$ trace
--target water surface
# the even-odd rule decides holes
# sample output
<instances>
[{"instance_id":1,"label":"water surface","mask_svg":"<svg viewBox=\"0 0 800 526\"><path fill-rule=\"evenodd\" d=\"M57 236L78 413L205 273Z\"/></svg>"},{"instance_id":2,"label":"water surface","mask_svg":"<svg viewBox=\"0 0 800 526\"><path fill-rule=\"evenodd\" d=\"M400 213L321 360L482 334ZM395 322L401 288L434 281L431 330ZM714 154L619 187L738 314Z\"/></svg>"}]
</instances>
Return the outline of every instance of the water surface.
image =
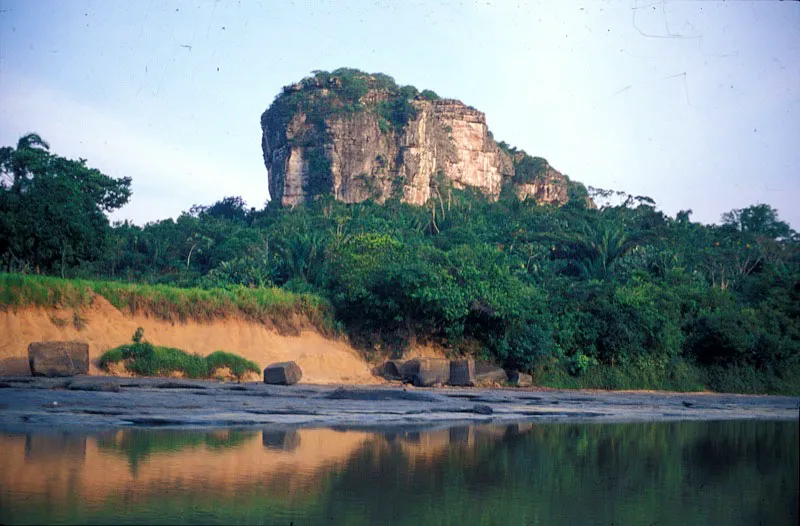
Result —
<instances>
[{"instance_id":1,"label":"water surface","mask_svg":"<svg viewBox=\"0 0 800 526\"><path fill-rule=\"evenodd\" d=\"M138 523L395 524L695 524L798 524L798 426L797 422L727 421L618 424L531 424L463 426L436 429L344 430L325 428L196 431L126 429L87 435L71 432L0 434L0 523Z\"/></svg>"}]
</instances>

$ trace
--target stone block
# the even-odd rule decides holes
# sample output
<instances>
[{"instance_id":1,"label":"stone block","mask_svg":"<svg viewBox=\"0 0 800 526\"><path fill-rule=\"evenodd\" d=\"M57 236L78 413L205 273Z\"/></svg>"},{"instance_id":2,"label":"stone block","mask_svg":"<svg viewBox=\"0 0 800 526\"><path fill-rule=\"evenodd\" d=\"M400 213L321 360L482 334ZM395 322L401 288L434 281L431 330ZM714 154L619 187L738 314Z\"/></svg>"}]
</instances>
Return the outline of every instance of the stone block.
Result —
<instances>
[{"instance_id":1,"label":"stone block","mask_svg":"<svg viewBox=\"0 0 800 526\"><path fill-rule=\"evenodd\" d=\"M382 368L381 372L383 377L390 380L402 380L402 367L404 363L403 361L395 360L390 360L385 362Z\"/></svg>"},{"instance_id":2,"label":"stone block","mask_svg":"<svg viewBox=\"0 0 800 526\"><path fill-rule=\"evenodd\" d=\"M475 367L474 360L470 359L464 359L462 360L455 360L450 362L449 377L449 384L453 386L474 386L476 383Z\"/></svg>"},{"instance_id":3,"label":"stone block","mask_svg":"<svg viewBox=\"0 0 800 526\"><path fill-rule=\"evenodd\" d=\"M475 369L476 380L478 384L496 382L501 383L507 381L508 378L505 370L492 364L476 364Z\"/></svg>"},{"instance_id":4,"label":"stone block","mask_svg":"<svg viewBox=\"0 0 800 526\"><path fill-rule=\"evenodd\" d=\"M508 376L509 381L512 386L519 387L531 387L533 384L533 380L532 376L524 373L516 372L511 372Z\"/></svg>"},{"instance_id":5,"label":"stone block","mask_svg":"<svg viewBox=\"0 0 800 526\"><path fill-rule=\"evenodd\" d=\"M89 366L89 347L88 343L76 341L44 341L31 343L28 348L28 358L30 371L33 376L60 377L88 374Z\"/></svg>"},{"instance_id":6,"label":"stone block","mask_svg":"<svg viewBox=\"0 0 800 526\"><path fill-rule=\"evenodd\" d=\"M270 365L264 369L264 383L276 385L292 385L298 382L302 377L302 372L299 366L293 361L275 363Z\"/></svg>"}]
</instances>

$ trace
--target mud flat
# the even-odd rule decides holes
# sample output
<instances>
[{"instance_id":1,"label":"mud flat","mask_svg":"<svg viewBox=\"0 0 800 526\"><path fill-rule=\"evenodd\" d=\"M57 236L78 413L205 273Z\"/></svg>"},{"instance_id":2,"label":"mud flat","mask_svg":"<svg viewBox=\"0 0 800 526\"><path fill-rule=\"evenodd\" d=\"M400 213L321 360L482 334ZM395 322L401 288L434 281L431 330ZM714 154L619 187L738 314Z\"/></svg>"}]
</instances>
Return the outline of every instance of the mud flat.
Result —
<instances>
[{"instance_id":1,"label":"mud flat","mask_svg":"<svg viewBox=\"0 0 800 526\"><path fill-rule=\"evenodd\" d=\"M757 419L768 420L797 420L800 409L800 397L693 393L584 391L460 388L416 389L393 386L340 387L324 385L269 386L258 382L236 384L213 381L155 378L120 378L87 376L61 379L18 377L0 379L0 428L10 431L51 427L112 428L124 427L199 428L282 425L370 427L391 425L436 424L463 421L490 422L535 421L628 422L651 421Z\"/></svg>"}]
</instances>

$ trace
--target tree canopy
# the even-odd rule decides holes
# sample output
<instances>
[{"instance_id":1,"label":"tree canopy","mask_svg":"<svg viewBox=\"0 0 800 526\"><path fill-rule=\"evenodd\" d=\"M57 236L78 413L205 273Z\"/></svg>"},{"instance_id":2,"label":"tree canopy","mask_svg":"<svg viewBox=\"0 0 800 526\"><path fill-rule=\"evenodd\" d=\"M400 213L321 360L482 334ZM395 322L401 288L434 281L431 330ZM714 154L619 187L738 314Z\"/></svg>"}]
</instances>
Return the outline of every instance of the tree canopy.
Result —
<instances>
[{"instance_id":1,"label":"tree canopy","mask_svg":"<svg viewBox=\"0 0 800 526\"><path fill-rule=\"evenodd\" d=\"M37 269L44 271L58 271L63 275L68 267L82 261L100 260L104 255L106 239L111 231L105 213L123 206L130 197L131 178L114 179L87 165L85 159L72 160L49 153L49 144L37 134L31 133L20 138L16 148L4 147L0 151L0 259L7 268L20 270Z\"/></svg>"}]
</instances>

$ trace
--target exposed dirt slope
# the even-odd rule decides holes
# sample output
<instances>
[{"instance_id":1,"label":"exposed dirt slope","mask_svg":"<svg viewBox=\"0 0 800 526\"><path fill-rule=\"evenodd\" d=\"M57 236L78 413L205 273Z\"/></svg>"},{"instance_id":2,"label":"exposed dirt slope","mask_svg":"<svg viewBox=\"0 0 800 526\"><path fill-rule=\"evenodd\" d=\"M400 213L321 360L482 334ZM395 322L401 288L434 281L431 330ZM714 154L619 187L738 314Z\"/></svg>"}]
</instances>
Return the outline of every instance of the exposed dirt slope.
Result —
<instances>
[{"instance_id":1,"label":"exposed dirt slope","mask_svg":"<svg viewBox=\"0 0 800 526\"><path fill-rule=\"evenodd\" d=\"M381 382L371 374L370 367L356 350L344 343L328 339L313 331L304 331L298 336L284 336L258 323L235 320L220 320L210 323L173 323L140 315L132 316L123 314L102 297L96 297L91 307L80 312L79 316L71 309L40 309L28 308L15 311L0 311L0 376L30 374L27 359L27 347L32 341L53 340L81 340L89 343L91 365L89 374L96 375L105 374L96 365L98 358L107 350L130 341L137 327L143 327L145 339L155 344L179 348L205 356L216 350L232 352L254 361L262 368L273 362L295 360L303 371L302 383L337 384L371 384Z\"/></svg>"}]
</instances>

